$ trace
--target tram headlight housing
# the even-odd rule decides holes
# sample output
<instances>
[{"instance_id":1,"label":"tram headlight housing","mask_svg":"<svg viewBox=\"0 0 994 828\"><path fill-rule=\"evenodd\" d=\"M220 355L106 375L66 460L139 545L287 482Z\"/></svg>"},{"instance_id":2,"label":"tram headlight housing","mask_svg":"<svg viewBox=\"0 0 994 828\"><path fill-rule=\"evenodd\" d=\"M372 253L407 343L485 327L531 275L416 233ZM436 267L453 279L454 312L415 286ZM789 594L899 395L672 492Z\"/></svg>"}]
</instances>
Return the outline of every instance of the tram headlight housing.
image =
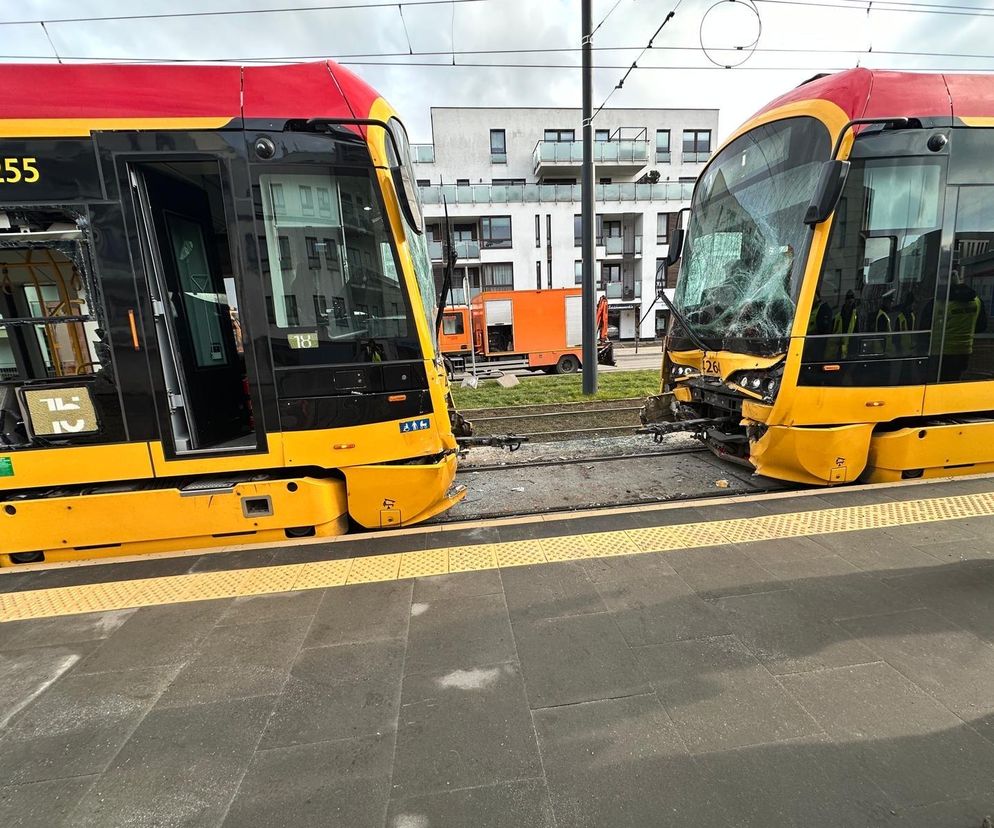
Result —
<instances>
[{"instance_id":1,"label":"tram headlight housing","mask_svg":"<svg viewBox=\"0 0 994 828\"><path fill-rule=\"evenodd\" d=\"M774 373L766 371L746 371L737 375L733 381L738 387L753 394L759 394L764 402L773 403L779 389L781 378L781 370L776 368Z\"/></svg>"},{"instance_id":2,"label":"tram headlight housing","mask_svg":"<svg viewBox=\"0 0 994 828\"><path fill-rule=\"evenodd\" d=\"M674 379L680 380L688 378L699 373L697 369L691 366L673 364L670 371L670 376Z\"/></svg>"}]
</instances>

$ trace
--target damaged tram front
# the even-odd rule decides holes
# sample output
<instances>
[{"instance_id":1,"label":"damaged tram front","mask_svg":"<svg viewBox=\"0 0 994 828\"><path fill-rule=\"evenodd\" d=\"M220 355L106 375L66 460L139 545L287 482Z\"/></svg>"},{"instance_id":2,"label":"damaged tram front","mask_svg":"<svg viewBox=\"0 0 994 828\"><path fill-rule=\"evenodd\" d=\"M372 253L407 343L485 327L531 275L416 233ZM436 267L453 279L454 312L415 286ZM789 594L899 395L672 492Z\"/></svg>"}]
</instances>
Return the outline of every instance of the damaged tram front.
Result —
<instances>
[{"instance_id":1,"label":"damaged tram front","mask_svg":"<svg viewBox=\"0 0 994 828\"><path fill-rule=\"evenodd\" d=\"M987 321L993 299L994 165L993 98L989 76L907 74L859 69L813 79L772 103L732 136L709 164L695 187L663 364L663 395L646 408L660 415L646 429L659 434L689 429L720 455L746 464L764 476L813 485L960 474L994 469L994 328Z\"/></svg>"}]
</instances>

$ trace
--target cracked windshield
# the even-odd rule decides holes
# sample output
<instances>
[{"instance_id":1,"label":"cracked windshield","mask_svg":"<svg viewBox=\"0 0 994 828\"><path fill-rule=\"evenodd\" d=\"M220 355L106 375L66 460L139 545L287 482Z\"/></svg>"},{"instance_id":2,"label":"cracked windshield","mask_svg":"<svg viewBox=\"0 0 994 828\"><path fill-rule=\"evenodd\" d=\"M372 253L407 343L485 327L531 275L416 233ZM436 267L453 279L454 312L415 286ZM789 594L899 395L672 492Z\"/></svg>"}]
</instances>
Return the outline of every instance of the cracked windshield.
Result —
<instances>
[{"instance_id":1,"label":"cracked windshield","mask_svg":"<svg viewBox=\"0 0 994 828\"><path fill-rule=\"evenodd\" d=\"M789 336L802 269L808 229L801 221L814 191L822 163L829 158L830 146L827 130L812 118L796 118L752 129L723 150L702 177L695 193L675 303L698 338L715 347L730 339L775 342Z\"/></svg>"}]
</instances>

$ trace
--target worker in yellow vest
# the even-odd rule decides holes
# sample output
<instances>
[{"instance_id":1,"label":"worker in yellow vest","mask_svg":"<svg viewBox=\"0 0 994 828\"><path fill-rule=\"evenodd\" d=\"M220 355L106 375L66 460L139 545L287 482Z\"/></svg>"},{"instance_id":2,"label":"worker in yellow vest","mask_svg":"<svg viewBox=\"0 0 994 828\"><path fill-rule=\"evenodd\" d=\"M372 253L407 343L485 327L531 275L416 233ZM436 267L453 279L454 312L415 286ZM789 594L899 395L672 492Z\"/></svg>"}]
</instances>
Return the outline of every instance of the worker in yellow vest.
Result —
<instances>
[{"instance_id":1,"label":"worker in yellow vest","mask_svg":"<svg viewBox=\"0 0 994 828\"><path fill-rule=\"evenodd\" d=\"M828 302L821 297L820 291L817 287L807 329L808 336L826 337L833 332L833 318L832 309ZM827 338L808 339L805 358L812 361L823 361L830 341Z\"/></svg>"},{"instance_id":2,"label":"worker in yellow vest","mask_svg":"<svg viewBox=\"0 0 994 828\"><path fill-rule=\"evenodd\" d=\"M915 304L915 298L913 293L909 291L904 295L896 316L896 329L897 333L894 339L898 353L903 356L912 356L914 349L914 337L911 332L916 330L917 320L914 308Z\"/></svg>"},{"instance_id":3,"label":"worker in yellow vest","mask_svg":"<svg viewBox=\"0 0 994 828\"><path fill-rule=\"evenodd\" d=\"M975 334L987 330L987 317L983 304L976 292L954 272L954 282L950 287L948 300L945 304L943 348L940 375L940 382L953 382L960 381L969 364L973 350Z\"/></svg>"},{"instance_id":4,"label":"worker in yellow vest","mask_svg":"<svg viewBox=\"0 0 994 828\"><path fill-rule=\"evenodd\" d=\"M893 351L892 332L893 326L891 318L891 313L893 309L893 300L894 290L888 292L881 297L881 303L875 316L874 329L877 333L882 334L882 341L875 352L879 354L885 354Z\"/></svg>"},{"instance_id":5,"label":"worker in yellow vest","mask_svg":"<svg viewBox=\"0 0 994 828\"><path fill-rule=\"evenodd\" d=\"M857 302L853 290L848 290L845 296L844 302L838 313L834 316L832 332L834 338L830 342L825 355L827 359L845 359L848 355L850 341L848 337L855 333L857 328Z\"/></svg>"}]
</instances>

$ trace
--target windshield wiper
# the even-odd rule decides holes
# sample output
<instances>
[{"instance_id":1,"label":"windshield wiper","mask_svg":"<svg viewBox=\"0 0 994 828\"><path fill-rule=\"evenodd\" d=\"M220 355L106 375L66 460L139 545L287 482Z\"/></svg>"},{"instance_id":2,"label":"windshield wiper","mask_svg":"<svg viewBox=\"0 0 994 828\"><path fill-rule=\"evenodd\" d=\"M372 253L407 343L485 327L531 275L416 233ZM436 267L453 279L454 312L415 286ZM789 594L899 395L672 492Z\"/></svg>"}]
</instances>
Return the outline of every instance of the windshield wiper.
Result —
<instances>
[{"instance_id":1,"label":"windshield wiper","mask_svg":"<svg viewBox=\"0 0 994 828\"><path fill-rule=\"evenodd\" d=\"M665 288L659 292L659 297L667 307L684 329L688 337L697 348L703 352L709 350L703 342L694 332L686 319L666 295ZM660 272L663 268L665 264L661 264L657 267L656 278L658 279Z\"/></svg>"}]
</instances>

